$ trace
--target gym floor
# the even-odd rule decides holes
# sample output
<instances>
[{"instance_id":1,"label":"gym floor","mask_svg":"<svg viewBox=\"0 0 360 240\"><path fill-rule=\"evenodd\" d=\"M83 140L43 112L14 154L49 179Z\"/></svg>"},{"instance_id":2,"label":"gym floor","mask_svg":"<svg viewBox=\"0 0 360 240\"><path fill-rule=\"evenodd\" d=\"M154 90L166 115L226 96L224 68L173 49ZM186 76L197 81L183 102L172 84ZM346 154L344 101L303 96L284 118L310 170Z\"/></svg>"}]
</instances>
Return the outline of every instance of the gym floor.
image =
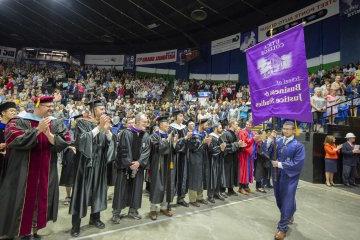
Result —
<instances>
[{"instance_id":1,"label":"gym floor","mask_svg":"<svg viewBox=\"0 0 360 240\"><path fill-rule=\"evenodd\" d=\"M260 240L265 239L273 239L279 214L272 191L265 194L255 192L249 196L236 196L229 198L224 202L217 200L216 204L208 205L203 205L199 208L191 207L187 208L174 206L175 216L171 218L159 215L157 221L152 221L148 218L149 206L148 194L144 194L142 208L139 213L143 216L143 220L133 220L125 217L120 224L116 225L111 222L111 201L108 202L108 209L101 213L101 219L106 224L106 228L101 230L88 226L89 216L82 220L81 234L77 239L135 240L148 239L166 240L164 239L179 240L197 239L202 240L217 239L221 240L244 239ZM355 188L348 191L340 186L332 187L300 181L299 188L297 192L297 211L295 215L295 223L291 225L286 239L301 240L328 240L335 239L358 240L360 235L360 188ZM71 238L69 233L71 226L71 217L68 213L68 206L64 206L61 200L58 221L54 223L49 223L47 228L39 232L46 239L62 240ZM62 187L60 200L65 198L65 191ZM110 188L110 193L114 190Z\"/></svg>"}]
</instances>

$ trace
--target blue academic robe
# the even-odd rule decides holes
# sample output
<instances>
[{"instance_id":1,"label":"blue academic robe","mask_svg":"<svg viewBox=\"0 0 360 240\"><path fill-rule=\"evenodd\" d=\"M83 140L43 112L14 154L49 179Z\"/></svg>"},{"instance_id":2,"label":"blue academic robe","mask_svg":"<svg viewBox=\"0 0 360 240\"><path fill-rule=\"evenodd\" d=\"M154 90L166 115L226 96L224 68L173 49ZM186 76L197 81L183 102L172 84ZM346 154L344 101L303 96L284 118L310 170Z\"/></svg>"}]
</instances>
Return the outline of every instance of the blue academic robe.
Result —
<instances>
[{"instance_id":1,"label":"blue academic robe","mask_svg":"<svg viewBox=\"0 0 360 240\"><path fill-rule=\"evenodd\" d=\"M290 220L293 216L296 210L296 205L295 196L298 183L301 171L303 167L305 159L305 152L304 145L295 139L291 140L290 142L285 145L283 138L277 140L277 160L282 163L282 168L274 168L275 172L273 173L274 195L275 193L276 202L281 214L281 218L278 224L278 228L280 231L287 232L288 228L288 224Z\"/></svg>"}]
</instances>

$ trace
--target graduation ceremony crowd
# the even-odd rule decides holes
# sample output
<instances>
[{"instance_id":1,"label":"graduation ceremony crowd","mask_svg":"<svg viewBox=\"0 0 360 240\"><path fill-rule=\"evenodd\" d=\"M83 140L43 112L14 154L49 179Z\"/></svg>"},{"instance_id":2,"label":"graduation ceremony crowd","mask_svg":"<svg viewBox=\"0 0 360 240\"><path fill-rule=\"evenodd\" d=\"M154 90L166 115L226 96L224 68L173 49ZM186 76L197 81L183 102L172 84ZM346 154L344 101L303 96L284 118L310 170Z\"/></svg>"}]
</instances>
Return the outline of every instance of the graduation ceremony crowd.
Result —
<instances>
[{"instance_id":1,"label":"graduation ceremony crowd","mask_svg":"<svg viewBox=\"0 0 360 240\"><path fill-rule=\"evenodd\" d=\"M71 237L80 236L81 219L90 214L89 225L101 229L106 228L100 213L111 207L113 224L120 224L124 215L137 220L143 217L139 213L144 192L148 190L150 206L148 217L155 221L160 214L171 218L174 214L173 205L196 208L232 197L252 194L255 190L263 194L274 185L278 208L283 210L277 229L285 234L292 222L295 209L295 199L288 201L289 195L279 190L284 177L283 171L295 180L289 183L289 192L295 191L305 156L304 146L294 139L295 127L293 122L283 121L282 132L276 131L271 126L263 130L253 130L248 86L239 86L233 83L212 83L204 81L175 81L173 86L162 78L150 77L140 78L114 70L102 70L95 68L59 67L32 65L18 65L2 62L0 68L1 131L0 208L0 238L41 239L38 230L46 227L47 222L57 220L59 204L59 186L66 187L67 196L64 203L68 204L72 222ZM316 88L329 79L335 79L339 72L320 72L309 79ZM211 92L213 96L202 102L197 96L198 91ZM314 111L325 112L327 107L318 107L319 99L312 99ZM357 94L358 81L351 81L351 93ZM275 146L279 148L286 146L287 152L278 156ZM109 203L108 188L114 186L114 193ZM359 70L355 69L351 74L357 80ZM168 91L173 95L171 102L165 96ZM287 154L297 156L289 162ZM341 72L342 80L350 77ZM255 189L250 188L255 179ZM62 168L57 168L60 159ZM270 181L274 177L280 181Z\"/></svg>"}]
</instances>

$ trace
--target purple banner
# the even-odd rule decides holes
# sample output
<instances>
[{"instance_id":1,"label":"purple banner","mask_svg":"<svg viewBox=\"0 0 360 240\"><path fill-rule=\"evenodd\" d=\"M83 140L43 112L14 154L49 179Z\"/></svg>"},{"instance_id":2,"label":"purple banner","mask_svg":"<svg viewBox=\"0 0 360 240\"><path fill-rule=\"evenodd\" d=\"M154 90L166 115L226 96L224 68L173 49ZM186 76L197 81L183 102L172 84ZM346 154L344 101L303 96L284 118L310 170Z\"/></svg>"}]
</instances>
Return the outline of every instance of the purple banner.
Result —
<instances>
[{"instance_id":1,"label":"purple banner","mask_svg":"<svg viewBox=\"0 0 360 240\"><path fill-rule=\"evenodd\" d=\"M310 95L308 83L308 75L305 50L303 26L299 25L290 29L262 42L247 50L246 55L251 97L251 102L253 119L253 123L257 125L272 117L278 117L306 122L312 122L312 117L310 103Z\"/></svg>"}]
</instances>

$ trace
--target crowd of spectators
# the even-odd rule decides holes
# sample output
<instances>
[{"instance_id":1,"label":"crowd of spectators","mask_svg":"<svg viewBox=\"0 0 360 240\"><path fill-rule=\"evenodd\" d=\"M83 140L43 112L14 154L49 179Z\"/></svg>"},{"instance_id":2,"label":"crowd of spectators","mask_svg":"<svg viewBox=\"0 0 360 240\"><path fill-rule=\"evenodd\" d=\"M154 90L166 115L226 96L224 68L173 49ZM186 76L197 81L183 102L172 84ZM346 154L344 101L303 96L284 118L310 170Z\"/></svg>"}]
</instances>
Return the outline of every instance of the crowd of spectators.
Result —
<instances>
[{"instance_id":1,"label":"crowd of spectators","mask_svg":"<svg viewBox=\"0 0 360 240\"><path fill-rule=\"evenodd\" d=\"M188 113L188 120L197 121L203 118L210 118L214 122L222 122L236 118L243 126L247 120L251 119L250 93L248 85L243 86L235 82L229 81L177 80L171 81L158 77L139 77L113 69L99 69L95 67L56 66L50 65L43 66L35 64L16 64L8 62L0 62L0 102L7 101L14 101L18 106L20 111L30 111L34 107L31 99L37 96L53 94L56 102L54 116L58 118L70 119L81 114L85 114L89 111L85 103L95 97L100 98L107 102L107 113L112 117L114 123L121 123L138 112L143 110L152 119L165 112L170 112L174 109L181 109ZM341 124L350 115L357 115L360 110L360 84L360 65L351 64L342 67L336 66L327 70L320 70L316 73L309 75L309 81L312 109L314 116L314 131L323 131L323 126L326 121L332 124Z\"/></svg>"}]
</instances>

